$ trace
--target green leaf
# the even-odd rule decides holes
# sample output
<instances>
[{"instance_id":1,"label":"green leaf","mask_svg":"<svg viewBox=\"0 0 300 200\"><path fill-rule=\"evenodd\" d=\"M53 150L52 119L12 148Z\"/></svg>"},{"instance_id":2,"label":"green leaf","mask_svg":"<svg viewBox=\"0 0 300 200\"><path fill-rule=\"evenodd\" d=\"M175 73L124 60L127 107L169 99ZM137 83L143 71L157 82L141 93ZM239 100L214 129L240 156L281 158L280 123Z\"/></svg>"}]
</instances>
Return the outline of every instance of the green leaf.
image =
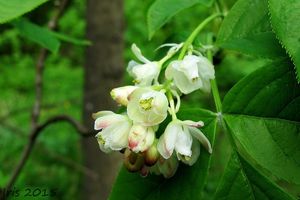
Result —
<instances>
[{"instance_id":1,"label":"green leaf","mask_svg":"<svg viewBox=\"0 0 300 200\"><path fill-rule=\"evenodd\" d=\"M264 117L273 117L296 121L300 121L300 85L297 83L295 75L293 71L293 64L285 60L273 62L264 67L262 67L243 79L230 90L224 99L223 106L223 110L225 113L240 114Z\"/></svg>"},{"instance_id":2,"label":"green leaf","mask_svg":"<svg viewBox=\"0 0 300 200\"><path fill-rule=\"evenodd\" d=\"M257 117L242 115L225 115L225 120L233 136L238 142L238 146L240 146L244 152L260 166L267 170L277 177L296 184L300 184L300 123L281 119Z\"/></svg>"},{"instance_id":3,"label":"green leaf","mask_svg":"<svg viewBox=\"0 0 300 200\"><path fill-rule=\"evenodd\" d=\"M55 32L52 31L51 34L60 40L63 41L76 45L84 46L88 46L92 44L91 41L83 39L78 39L61 33Z\"/></svg>"},{"instance_id":4,"label":"green leaf","mask_svg":"<svg viewBox=\"0 0 300 200\"><path fill-rule=\"evenodd\" d=\"M149 39L151 39L155 32L158 30L165 24L175 15L179 12L187 8L188 8L197 4L202 4L207 6L211 6L214 0L156 0L151 6L148 11L147 18L149 37Z\"/></svg>"},{"instance_id":5,"label":"green leaf","mask_svg":"<svg viewBox=\"0 0 300 200\"><path fill-rule=\"evenodd\" d=\"M224 48L238 51L242 53L248 54L260 57L274 58L281 57L286 55L284 51L275 36L272 30L269 20L267 4L267 0L239 0L232 8L224 20L222 24L218 35L217 44Z\"/></svg>"},{"instance_id":6,"label":"green leaf","mask_svg":"<svg viewBox=\"0 0 300 200\"><path fill-rule=\"evenodd\" d=\"M49 50L53 53L57 53L59 49L60 45L60 41L54 36L53 36L52 32L47 29L34 24L27 20L23 18L20 18L20 19L13 21L13 25L17 28L21 35L30 40L37 43L43 47Z\"/></svg>"},{"instance_id":7,"label":"green leaf","mask_svg":"<svg viewBox=\"0 0 300 200\"><path fill-rule=\"evenodd\" d=\"M48 0L4 0L0 0L0 24L5 23L22 15L34 9L40 5L48 1Z\"/></svg>"},{"instance_id":8,"label":"green leaf","mask_svg":"<svg viewBox=\"0 0 300 200\"><path fill-rule=\"evenodd\" d=\"M233 153L229 162L225 170L225 173L218 188L215 199L220 199L232 200L241 199L246 200L250 199L267 200L284 200L295 199L290 196L273 183L272 181L257 171L248 163L241 157L240 157L235 153Z\"/></svg>"},{"instance_id":9,"label":"green leaf","mask_svg":"<svg viewBox=\"0 0 300 200\"><path fill-rule=\"evenodd\" d=\"M300 185L300 115L299 117L300 109L300 87L297 82L293 72L293 65L289 61L281 60L261 68L246 77L233 87L226 96L223 103L224 112L229 114L225 114L224 118L228 126L233 137L237 142L240 150L245 153L261 167L265 169L277 177Z\"/></svg>"},{"instance_id":10,"label":"green leaf","mask_svg":"<svg viewBox=\"0 0 300 200\"><path fill-rule=\"evenodd\" d=\"M297 75L299 83L300 81L300 22L299 24L300 18L300 1L292 0L269 0L269 8L271 16L271 22L274 30L277 36L284 46L291 57L296 67Z\"/></svg>"},{"instance_id":11,"label":"green leaf","mask_svg":"<svg viewBox=\"0 0 300 200\"><path fill-rule=\"evenodd\" d=\"M189 200L201 199L201 192L203 189L206 179L211 157L207 151L201 148L201 153L198 161L191 167L183 164L182 163L173 178L165 179L161 176L151 175L143 179L139 174L132 174L123 168L120 172L118 177L114 185L110 198L111 200L115 200L124 198L124 194L126 194L126 199L130 200L135 199L142 199L146 200L153 199L157 200L162 199L162 200L185 199ZM217 121L215 114L205 110L195 108L187 110L180 111L179 115L179 119L203 120L205 124L203 131L210 141L212 145L214 144Z\"/></svg>"}]
</instances>

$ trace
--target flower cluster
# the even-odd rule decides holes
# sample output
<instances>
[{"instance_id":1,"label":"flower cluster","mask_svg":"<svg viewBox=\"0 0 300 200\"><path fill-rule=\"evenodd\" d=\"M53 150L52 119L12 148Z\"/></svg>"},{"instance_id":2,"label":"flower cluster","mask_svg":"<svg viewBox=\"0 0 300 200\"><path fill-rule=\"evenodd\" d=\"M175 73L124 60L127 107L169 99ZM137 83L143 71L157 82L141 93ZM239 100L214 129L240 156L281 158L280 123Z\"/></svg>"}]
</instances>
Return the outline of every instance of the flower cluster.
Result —
<instances>
[{"instance_id":1,"label":"flower cluster","mask_svg":"<svg viewBox=\"0 0 300 200\"><path fill-rule=\"evenodd\" d=\"M200 143L204 146L209 153L213 152L209 141L199 128L204 126L203 121L179 120L176 115L180 108L180 98L181 94L188 94L199 89L205 92L210 92L210 80L214 78L214 67L208 59L200 54L194 55L192 49L181 59L169 61L166 66L165 62L171 60L181 48L183 44L167 44L170 48L165 57L158 61L151 61L144 57L137 46L133 43L132 50L138 61L130 61L128 65L127 71L134 79L134 85L127 86L116 88L111 91L112 98L119 104L127 107L127 112L120 114L116 114L110 111L101 111L93 115L95 122L94 130L100 130L96 136L101 150L107 153L114 151L119 151L124 153L124 163L128 170L133 172L140 171L141 175L146 175L150 172L161 174L167 178L173 176L180 161L188 165L193 165L198 159L200 152ZM161 136L157 139L157 131L161 123L167 118L168 113L172 118ZM163 83L159 83L160 73L165 71L165 78L163 78Z\"/></svg>"}]
</instances>

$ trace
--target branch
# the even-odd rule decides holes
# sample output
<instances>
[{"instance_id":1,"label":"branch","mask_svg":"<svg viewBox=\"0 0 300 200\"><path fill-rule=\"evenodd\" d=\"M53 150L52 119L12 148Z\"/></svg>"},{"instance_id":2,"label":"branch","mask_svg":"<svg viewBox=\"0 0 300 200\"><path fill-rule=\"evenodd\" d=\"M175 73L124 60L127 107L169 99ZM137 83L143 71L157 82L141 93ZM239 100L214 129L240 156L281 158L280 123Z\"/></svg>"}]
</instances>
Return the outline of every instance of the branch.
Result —
<instances>
[{"instance_id":1,"label":"branch","mask_svg":"<svg viewBox=\"0 0 300 200\"><path fill-rule=\"evenodd\" d=\"M50 118L45 122L37 127L35 132L33 133L31 137L33 137L33 138L38 136L38 134L48 126L55 123L59 122L63 122L64 121L70 123L77 131L81 136L85 137L89 137L93 136L98 132L94 131L89 131L89 130L74 119L71 117L67 115L58 115L51 118Z\"/></svg>"},{"instance_id":2,"label":"branch","mask_svg":"<svg viewBox=\"0 0 300 200\"><path fill-rule=\"evenodd\" d=\"M43 74L45 62L47 55L48 51L43 47L40 51L36 65L36 70L35 89L36 95L35 102L33 107L31 125L31 132L29 136L29 140L28 143L24 149L23 154L19 163L15 169L12 176L8 182L6 189L9 190L15 182L17 178L24 166L30 154L35 143L37 137L41 131L49 125L56 122L61 121L67 121L73 125L78 131L83 131L85 134L86 130L70 117L64 116L59 116L56 118L52 118L46 121L44 124L40 125L38 124L38 120L40 115L41 109L42 96L43 84ZM53 31L57 26L58 21L64 10L69 0L62 0L58 6L57 10L48 23L48 28Z\"/></svg>"},{"instance_id":3,"label":"branch","mask_svg":"<svg viewBox=\"0 0 300 200\"><path fill-rule=\"evenodd\" d=\"M45 62L48 53L47 49L43 48L40 51L36 65L36 71L35 88L36 96L34 105L32 113L32 120L31 125L32 123L32 129L33 129L37 126L39 117L41 110L42 95L43 85L43 74ZM57 10L50 20L49 19L48 26L49 30L54 30L57 26L58 21L64 10L68 2L68 0L63 0L59 3L58 7L59 6Z\"/></svg>"},{"instance_id":4,"label":"branch","mask_svg":"<svg viewBox=\"0 0 300 200\"><path fill-rule=\"evenodd\" d=\"M77 131L82 137L90 137L95 135L97 131L89 131L83 126L81 124L71 117L66 115L59 115L48 119L42 124L36 127L30 134L29 140L23 152L22 156L9 181L6 187L7 190L11 189L16 180L24 166L35 144L36 140L45 128L52 124L54 124L60 122L67 122L71 124Z\"/></svg>"}]
</instances>

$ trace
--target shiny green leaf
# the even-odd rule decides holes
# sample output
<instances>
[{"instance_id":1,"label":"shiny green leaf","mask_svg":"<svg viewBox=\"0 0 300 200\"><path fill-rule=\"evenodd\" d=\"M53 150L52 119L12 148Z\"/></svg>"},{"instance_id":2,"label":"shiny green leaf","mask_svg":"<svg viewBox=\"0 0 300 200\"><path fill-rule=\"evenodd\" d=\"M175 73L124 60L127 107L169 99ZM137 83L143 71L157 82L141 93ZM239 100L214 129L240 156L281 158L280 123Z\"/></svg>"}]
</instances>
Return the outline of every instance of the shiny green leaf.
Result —
<instances>
[{"instance_id":1,"label":"shiny green leaf","mask_svg":"<svg viewBox=\"0 0 300 200\"><path fill-rule=\"evenodd\" d=\"M291 61L281 60L272 63L259 69L243 79L231 89L224 99L223 106L225 114L224 118L228 126L233 137L237 142L238 146L253 160L261 167L265 169L277 177L293 183L300 184L300 147L300 114L300 87L297 83Z\"/></svg>"},{"instance_id":2,"label":"shiny green leaf","mask_svg":"<svg viewBox=\"0 0 300 200\"><path fill-rule=\"evenodd\" d=\"M260 57L274 58L286 56L284 51L275 36L272 30L269 20L267 4L267 0L239 0L232 8L228 14L225 18L221 26L218 36L217 40L217 44L222 47L237 51L243 53Z\"/></svg>"},{"instance_id":3,"label":"shiny green leaf","mask_svg":"<svg viewBox=\"0 0 300 200\"><path fill-rule=\"evenodd\" d=\"M149 39L153 36L155 32L165 24L175 15L179 12L185 9L195 5L198 4L202 4L208 6L212 4L213 0L156 0L151 6L148 11L147 20L148 25Z\"/></svg>"},{"instance_id":4,"label":"shiny green leaf","mask_svg":"<svg viewBox=\"0 0 300 200\"><path fill-rule=\"evenodd\" d=\"M0 24L5 23L22 15L34 9L40 5L48 1L49 0L0 0Z\"/></svg>"},{"instance_id":5,"label":"shiny green leaf","mask_svg":"<svg viewBox=\"0 0 300 200\"><path fill-rule=\"evenodd\" d=\"M39 26L23 18L20 18L20 19L13 21L13 25L17 28L20 34L24 37L36 43L49 50L53 53L57 53L59 49L60 45L60 41L54 36L53 36L52 32L45 28Z\"/></svg>"},{"instance_id":6,"label":"shiny green leaf","mask_svg":"<svg viewBox=\"0 0 300 200\"><path fill-rule=\"evenodd\" d=\"M269 0L269 8L271 16L271 20L272 26L277 36L284 46L291 57L296 67L297 75L299 83L300 81L300 22L299 24L300 18L300 1L294 0Z\"/></svg>"},{"instance_id":7,"label":"shiny green leaf","mask_svg":"<svg viewBox=\"0 0 300 200\"><path fill-rule=\"evenodd\" d=\"M249 200L247 199L256 200L289 200L294 198L287 194L268 178L257 171L246 161L235 153L233 153L229 162L225 170L224 176L221 181L214 199L223 200L234 200L238 199Z\"/></svg>"}]
</instances>

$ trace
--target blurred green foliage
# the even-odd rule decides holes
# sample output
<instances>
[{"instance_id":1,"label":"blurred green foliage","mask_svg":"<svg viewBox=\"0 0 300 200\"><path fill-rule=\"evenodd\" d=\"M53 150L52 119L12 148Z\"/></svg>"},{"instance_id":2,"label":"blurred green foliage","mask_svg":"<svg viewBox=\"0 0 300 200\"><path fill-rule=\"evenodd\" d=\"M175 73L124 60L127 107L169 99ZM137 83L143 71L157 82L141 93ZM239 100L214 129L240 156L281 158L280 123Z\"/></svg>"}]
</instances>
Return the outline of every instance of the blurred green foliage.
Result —
<instances>
[{"instance_id":1,"label":"blurred green foliage","mask_svg":"<svg viewBox=\"0 0 300 200\"><path fill-rule=\"evenodd\" d=\"M30 123L31 111L35 96L34 89L35 63L39 52L36 44L26 40L19 35L16 29L9 25L2 25L0 31L0 152L0 188L5 185L19 160L24 146L27 142L27 137L30 130ZM74 167L82 162L80 139L73 128L65 124L58 124L47 128L38 140L37 144L17 182L16 187L22 188L35 187L53 189L58 189L59 194L55 199L78 199L80 188L80 181L83 171L78 167ZM80 120L82 108L83 72L84 58L84 47L63 43L60 52L56 55L50 54L46 62L44 77L44 93L42 113L42 121L56 114L69 114ZM125 5L125 21L126 25L124 58L126 62L134 58L129 46L134 42L141 48L145 56L150 59L159 59L165 51L163 50L153 51L163 43L182 42L198 23L207 16L208 11L206 7L199 5L181 12L154 35L153 39L149 42L146 21L146 13L153 0L126 0ZM235 83L247 74L264 64L267 60L257 60L230 52L221 52L216 69L219 86L223 95ZM59 22L59 32L77 38L85 38L85 1L74 0L68 8ZM27 16L31 21L44 26L52 11L53 3L48 2ZM212 98L197 92L184 101L189 104L213 109ZM210 170L214 172L221 171L227 159L217 159L230 150L224 150L219 154L214 154L213 161L218 166ZM208 194L216 186L218 178L218 172L214 180L207 187ZM130 78L126 75L125 82L130 83ZM229 7L233 4L229 3Z\"/></svg>"}]
</instances>

